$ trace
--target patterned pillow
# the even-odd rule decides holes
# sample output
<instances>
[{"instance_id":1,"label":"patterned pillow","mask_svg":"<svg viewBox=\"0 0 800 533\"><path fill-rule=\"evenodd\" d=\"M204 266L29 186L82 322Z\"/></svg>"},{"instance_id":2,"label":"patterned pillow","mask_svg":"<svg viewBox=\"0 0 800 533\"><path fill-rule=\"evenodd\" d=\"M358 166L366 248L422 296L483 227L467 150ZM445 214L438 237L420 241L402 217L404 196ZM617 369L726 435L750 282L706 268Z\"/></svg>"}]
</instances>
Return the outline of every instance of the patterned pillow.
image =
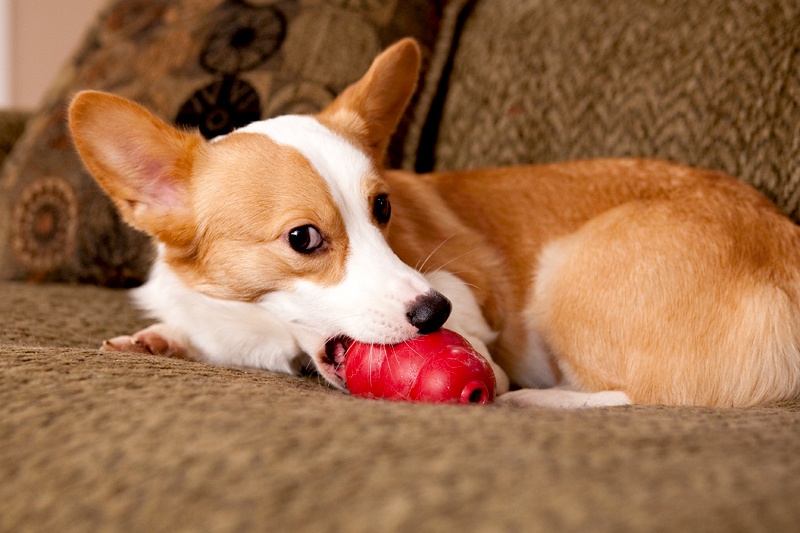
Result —
<instances>
[{"instance_id":1,"label":"patterned pillow","mask_svg":"<svg viewBox=\"0 0 800 533\"><path fill-rule=\"evenodd\" d=\"M0 182L0 260L0 279L92 282L113 286L132 286L144 280L152 255L149 239L121 222L113 207L82 167L72 146L65 119L68 102L79 89L95 89L113 92L140 102L167 120L196 128L210 138L257 119L281 114L315 112L330 102L338 92L361 76L381 49L405 35L418 38L426 57L436 37L444 0L115 0L104 10L71 62L66 65L6 162ZM408 118L401 126L390 150L389 164L399 165Z\"/></svg>"},{"instance_id":2,"label":"patterned pillow","mask_svg":"<svg viewBox=\"0 0 800 533\"><path fill-rule=\"evenodd\" d=\"M655 157L726 172L761 189L796 221L800 221L800 6L795 0L678 0L651 2L636 0L478 0L454 37L439 46L431 64L451 63L444 84L430 77L423 100L436 100L429 121L412 125L420 151L408 150L404 167L421 170L470 168L617 156Z\"/></svg>"}]
</instances>

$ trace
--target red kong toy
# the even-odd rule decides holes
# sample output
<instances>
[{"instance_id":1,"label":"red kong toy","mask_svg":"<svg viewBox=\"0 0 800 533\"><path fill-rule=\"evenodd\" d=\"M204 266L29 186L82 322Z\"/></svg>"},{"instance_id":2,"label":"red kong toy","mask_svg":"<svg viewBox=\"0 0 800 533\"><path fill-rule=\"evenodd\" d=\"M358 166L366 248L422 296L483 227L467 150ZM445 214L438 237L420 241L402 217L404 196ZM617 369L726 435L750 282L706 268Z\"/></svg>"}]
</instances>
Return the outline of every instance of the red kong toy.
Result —
<instances>
[{"instance_id":1,"label":"red kong toy","mask_svg":"<svg viewBox=\"0 0 800 533\"><path fill-rule=\"evenodd\" d=\"M347 387L352 395L370 398L379 398L397 401L411 401L435 403L485 404L494 401L496 383L494 374L489 364L463 337L449 330L441 329L433 333L421 336L406 342L390 346L365 344L353 342L348 351L345 363Z\"/></svg>"}]
</instances>

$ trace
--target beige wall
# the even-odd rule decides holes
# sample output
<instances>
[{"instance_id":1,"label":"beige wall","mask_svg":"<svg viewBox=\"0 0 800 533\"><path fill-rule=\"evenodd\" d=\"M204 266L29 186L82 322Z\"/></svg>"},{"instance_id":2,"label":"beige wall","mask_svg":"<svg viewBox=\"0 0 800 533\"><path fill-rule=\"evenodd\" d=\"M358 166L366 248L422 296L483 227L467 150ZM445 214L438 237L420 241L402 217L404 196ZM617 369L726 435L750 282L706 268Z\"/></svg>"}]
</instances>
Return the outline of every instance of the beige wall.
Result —
<instances>
[{"instance_id":1,"label":"beige wall","mask_svg":"<svg viewBox=\"0 0 800 533\"><path fill-rule=\"evenodd\" d=\"M11 103L14 107L35 108L63 63L69 59L83 37L84 33L99 10L109 0L8 0L10 4L10 89Z\"/></svg>"}]
</instances>

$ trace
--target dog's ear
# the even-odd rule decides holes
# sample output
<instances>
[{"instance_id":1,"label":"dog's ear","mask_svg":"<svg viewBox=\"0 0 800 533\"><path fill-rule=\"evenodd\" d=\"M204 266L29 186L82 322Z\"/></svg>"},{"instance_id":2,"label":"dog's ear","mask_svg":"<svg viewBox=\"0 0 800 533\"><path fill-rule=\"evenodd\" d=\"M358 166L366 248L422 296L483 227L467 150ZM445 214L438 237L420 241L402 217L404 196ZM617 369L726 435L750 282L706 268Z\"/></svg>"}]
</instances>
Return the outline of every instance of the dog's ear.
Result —
<instances>
[{"instance_id":1,"label":"dog's ear","mask_svg":"<svg viewBox=\"0 0 800 533\"><path fill-rule=\"evenodd\" d=\"M75 145L86 167L117 206L124 219L134 227L150 234L169 244L186 245L193 237L193 219L190 200L190 180L192 167L197 154L206 144L199 133L188 133L168 125L141 106L118 96L94 91L83 91L74 98L69 111L69 123Z\"/></svg>"},{"instance_id":2,"label":"dog's ear","mask_svg":"<svg viewBox=\"0 0 800 533\"><path fill-rule=\"evenodd\" d=\"M389 47L376 58L367 73L357 82L346 89L324 110L317 117L321 122L337 132L359 143L373 158L378 164L382 162L391 136L394 132L416 87L420 65L420 48L412 38L406 38Z\"/></svg>"}]
</instances>

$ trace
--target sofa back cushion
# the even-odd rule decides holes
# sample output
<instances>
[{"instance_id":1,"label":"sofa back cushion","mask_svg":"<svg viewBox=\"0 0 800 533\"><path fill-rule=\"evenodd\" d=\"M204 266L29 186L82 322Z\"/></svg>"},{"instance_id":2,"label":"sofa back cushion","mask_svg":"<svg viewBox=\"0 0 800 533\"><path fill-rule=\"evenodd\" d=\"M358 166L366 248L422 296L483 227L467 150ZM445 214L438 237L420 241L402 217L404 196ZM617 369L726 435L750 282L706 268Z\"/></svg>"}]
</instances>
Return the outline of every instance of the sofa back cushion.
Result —
<instances>
[{"instance_id":1,"label":"sofa back cushion","mask_svg":"<svg viewBox=\"0 0 800 533\"><path fill-rule=\"evenodd\" d=\"M453 38L454 50L440 44L439 53L450 55L450 67L438 84L440 109L433 108L427 120L435 120L437 128L427 124L422 128L435 135L421 138L417 161L405 161L408 168L445 170L617 156L654 157L727 172L759 188L798 221L800 216L800 3L790 0L672 0L668 1L612 0L479 0L462 15L463 25Z\"/></svg>"}]
</instances>

